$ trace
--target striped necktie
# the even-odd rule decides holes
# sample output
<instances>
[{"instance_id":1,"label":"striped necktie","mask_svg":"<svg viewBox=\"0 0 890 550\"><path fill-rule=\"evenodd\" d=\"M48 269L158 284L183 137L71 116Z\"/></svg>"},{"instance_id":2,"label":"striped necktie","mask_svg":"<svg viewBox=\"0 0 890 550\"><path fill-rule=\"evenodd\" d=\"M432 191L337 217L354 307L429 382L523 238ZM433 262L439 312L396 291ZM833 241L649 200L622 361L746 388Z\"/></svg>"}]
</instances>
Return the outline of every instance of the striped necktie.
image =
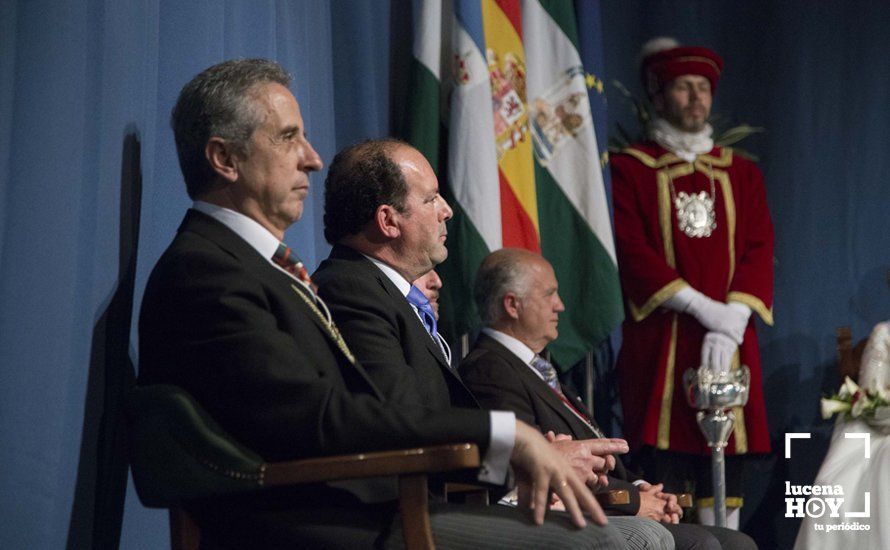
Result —
<instances>
[{"instance_id":1,"label":"striped necktie","mask_svg":"<svg viewBox=\"0 0 890 550\"><path fill-rule=\"evenodd\" d=\"M552 389L561 394L562 394L556 370L554 366L548 361L539 355L535 355L531 362L531 364L542 376L544 380Z\"/></svg>"},{"instance_id":2,"label":"striped necktie","mask_svg":"<svg viewBox=\"0 0 890 550\"><path fill-rule=\"evenodd\" d=\"M289 247L283 243L279 243L278 248L271 259L275 263L307 285L315 292L317 292L317 287L312 281L303 263L297 254Z\"/></svg>"},{"instance_id":3,"label":"striped necktie","mask_svg":"<svg viewBox=\"0 0 890 550\"><path fill-rule=\"evenodd\" d=\"M595 436L599 438L606 437L603 433L591 418L572 402L570 398L563 392L559 382L557 373L555 367L548 361L537 354L530 364L543 376L544 380L561 399L566 406L581 420L590 427Z\"/></svg>"}]
</instances>

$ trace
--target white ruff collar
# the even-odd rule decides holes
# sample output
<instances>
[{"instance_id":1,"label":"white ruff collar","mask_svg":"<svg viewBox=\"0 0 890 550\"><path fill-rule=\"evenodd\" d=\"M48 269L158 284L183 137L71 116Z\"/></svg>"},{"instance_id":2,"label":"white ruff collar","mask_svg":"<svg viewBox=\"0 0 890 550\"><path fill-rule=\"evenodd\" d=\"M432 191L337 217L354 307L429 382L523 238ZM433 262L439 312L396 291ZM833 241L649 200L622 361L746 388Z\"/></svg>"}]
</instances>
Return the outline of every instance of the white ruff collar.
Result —
<instances>
[{"instance_id":1,"label":"white ruff collar","mask_svg":"<svg viewBox=\"0 0 890 550\"><path fill-rule=\"evenodd\" d=\"M666 149L674 153L682 159L688 162L693 162L697 155L709 152L713 149L714 145L712 137L713 130L710 124L706 123L703 129L698 132L693 133L681 131L662 118L656 117L651 120L648 129L650 138Z\"/></svg>"}]
</instances>

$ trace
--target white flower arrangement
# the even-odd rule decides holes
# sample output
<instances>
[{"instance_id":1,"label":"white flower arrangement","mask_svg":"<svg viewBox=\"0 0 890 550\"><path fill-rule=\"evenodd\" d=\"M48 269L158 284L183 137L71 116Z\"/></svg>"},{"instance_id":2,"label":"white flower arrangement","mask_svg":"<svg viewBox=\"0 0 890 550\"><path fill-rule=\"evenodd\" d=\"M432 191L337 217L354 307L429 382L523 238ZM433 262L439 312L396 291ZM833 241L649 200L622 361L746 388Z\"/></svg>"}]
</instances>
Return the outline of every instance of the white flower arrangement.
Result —
<instances>
[{"instance_id":1,"label":"white flower arrangement","mask_svg":"<svg viewBox=\"0 0 890 550\"><path fill-rule=\"evenodd\" d=\"M821 414L825 420L836 414L842 415L847 420L852 419L875 420L882 425L890 416L890 388L865 389L861 388L850 378L846 377L838 392L827 398L821 398Z\"/></svg>"}]
</instances>

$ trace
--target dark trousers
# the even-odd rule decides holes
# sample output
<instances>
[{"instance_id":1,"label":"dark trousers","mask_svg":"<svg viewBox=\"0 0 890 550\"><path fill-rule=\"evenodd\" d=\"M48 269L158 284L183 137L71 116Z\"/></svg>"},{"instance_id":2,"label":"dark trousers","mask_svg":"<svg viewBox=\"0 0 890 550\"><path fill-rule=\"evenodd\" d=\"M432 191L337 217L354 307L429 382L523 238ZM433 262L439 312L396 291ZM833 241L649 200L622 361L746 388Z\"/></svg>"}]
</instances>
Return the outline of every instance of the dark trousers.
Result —
<instances>
[{"instance_id":1,"label":"dark trousers","mask_svg":"<svg viewBox=\"0 0 890 550\"><path fill-rule=\"evenodd\" d=\"M634 460L635 468L640 471L643 478L652 483L663 483L665 492L678 493L690 493L694 495L697 506L713 506L713 493L711 457L656 449L652 447L645 447L636 453ZM732 455L725 458L727 507L739 507L743 506L744 468L747 455Z\"/></svg>"}]
</instances>

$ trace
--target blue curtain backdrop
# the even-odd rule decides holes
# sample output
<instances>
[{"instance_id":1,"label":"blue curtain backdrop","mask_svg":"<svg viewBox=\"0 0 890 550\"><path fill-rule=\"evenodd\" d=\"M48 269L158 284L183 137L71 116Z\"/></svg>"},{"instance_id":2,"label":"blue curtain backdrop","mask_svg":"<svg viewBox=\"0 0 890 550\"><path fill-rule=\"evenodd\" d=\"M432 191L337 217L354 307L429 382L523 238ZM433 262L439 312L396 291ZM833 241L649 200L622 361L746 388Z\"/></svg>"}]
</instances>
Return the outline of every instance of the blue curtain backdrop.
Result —
<instances>
[{"instance_id":1,"label":"blue curtain backdrop","mask_svg":"<svg viewBox=\"0 0 890 550\"><path fill-rule=\"evenodd\" d=\"M0 180L0 438L0 518L0 547L41 549L107 547L116 536L113 509L121 491L107 480L118 475L118 466L103 457L105 448L118 446L113 415L119 408L119 388L133 373L128 363L126 336L115 332L128 305L118 290L135 287L134 319L149 270L170 240L188 204L169 128L169 112L182 85L199 71L226 58L260 56L278 59L295 77L293 88L301 103L307 128L322 158L330 159L336 149L330 4L325 1L278 2L250 0L226 2L137 1L29 2L0 1ZM166 513L143 509L129 489L123 525L122 547L154 549L168 545ZM313 175L312 199L302 222L287 235L311 266L326 254L319 231L322 177ZM122 196L137 204L122 204Z\"/></svg>"},{"instance_id":2,"label":"blue curtain backdrop","mask_svg":"<svg viewBox=\"0 0 890 550\"><path fill-rule=\"evenodd\" d=\"M121 472L119 427L115 421L122 392L137 367L134 320L148 272L173 235L187 204L167 117L180 87L201 69L229 57L263 56L278 59L295 77L294 85L312 140L326 162L339 147L361 138L399 132L411 39L411 2L322 1L8 1L0 2L0 436L0 547L41 549L107 547L120 537L121 548L164 548L168 542L166 513L141 507ZM745 523L756 526L761 547L787 547L793 538L797 523L782 517L782 482L809 483L824 453L829 426L817 418L818 395L836 386L833 327L849 324L860 338L876 322L890 316L890 232L887 228L890 70L884 55L890 48L890 6L864 2L831 3L746 1L662 2L602 2L601 13L606 81L617 78L639 93L634 59L641 43L653 35L666 34L716 48L728 61L714 110L768 130L743 144L761 158L777 233L775 327L761 331L771 434L778 452L785 431L814 431L800 459L764 459L751 479ZM322 174L312 176L313 192L302 222L287 234L311 268L328 254L320 229ZM618 95L608 91L610 119L632 126L631 116Z\"/></svg>"}]
</instances>

